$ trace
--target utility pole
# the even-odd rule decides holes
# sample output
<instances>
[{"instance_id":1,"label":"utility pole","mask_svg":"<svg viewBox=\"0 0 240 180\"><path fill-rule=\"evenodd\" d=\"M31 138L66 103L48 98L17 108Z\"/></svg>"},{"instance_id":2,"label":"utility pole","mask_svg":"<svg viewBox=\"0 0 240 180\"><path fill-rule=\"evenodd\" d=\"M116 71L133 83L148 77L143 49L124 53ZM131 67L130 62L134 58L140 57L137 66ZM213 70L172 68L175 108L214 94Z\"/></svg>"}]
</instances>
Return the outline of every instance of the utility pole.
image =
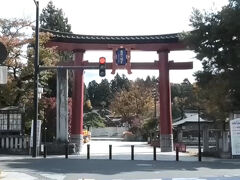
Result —
<instances>
[{"instance_id":1,"label":"utility pole","mask_svg":"<svg viewBox=\"0 0 240 180\"><path fill-rule=\"evenodd\" d=\"M34 0L34 2L36 6L36 19L35 36L35 53L34 68L35 72L34 70L34 115L33 132L33 144L32 157L36 157L37 155L37 129L38 111L38 92L39 74L39 2Z\"/></svg>"},{"instance_id":2,"label":"utility pole","mask_svg":"<svg viewBox=\"0 0 240 180\"><path fill-rule=\"evenodd\" d=\"M198 161L201 161L202 157L201 159L201 132L200 129L201 131L200 124L200 108L198 108Z\"/></svg>"}]
</instances>

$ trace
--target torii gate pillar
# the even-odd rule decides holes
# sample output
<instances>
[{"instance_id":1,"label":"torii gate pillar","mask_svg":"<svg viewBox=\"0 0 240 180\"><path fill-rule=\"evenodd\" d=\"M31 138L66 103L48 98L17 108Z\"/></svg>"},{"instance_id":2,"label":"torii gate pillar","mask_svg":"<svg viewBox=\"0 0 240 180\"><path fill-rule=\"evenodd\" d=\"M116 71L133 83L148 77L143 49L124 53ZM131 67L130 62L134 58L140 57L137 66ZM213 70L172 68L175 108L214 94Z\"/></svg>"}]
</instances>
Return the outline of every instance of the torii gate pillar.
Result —
<instances>
[{"instance_id":1,"label":"torii gate pillar","mask_svg":"<svg viewBox=\"0 0 240 180\"><path fill-rule=\"evenodd\" d=\"M72 113L71 132L71 142L76 144L76 152L77 153L81 152L83 144L83 113L84 93L84 86L83 73L83 69L74 71L74 81L73 86L72 105ZM85 50L79 49L81 50L74 50L74 65L77 66L82 66L83 64L83 57Z\"/></svg>"},{"instance_id":2,"label":"torii gate pillar","mask_svg":"<svg viewBox=\"0 0 240 180\"><path fill-rule=\"evenodd\" d=\"M172 124L171 103L171 96L170 89L169 76L168 55L169 51L167 50L165 51L158 51L159 57L159 84L160 104L160 121L159 125L160 133L160 142L161 152L172 152L173 150L173 141Z\"/></svg>"}]
</instances>

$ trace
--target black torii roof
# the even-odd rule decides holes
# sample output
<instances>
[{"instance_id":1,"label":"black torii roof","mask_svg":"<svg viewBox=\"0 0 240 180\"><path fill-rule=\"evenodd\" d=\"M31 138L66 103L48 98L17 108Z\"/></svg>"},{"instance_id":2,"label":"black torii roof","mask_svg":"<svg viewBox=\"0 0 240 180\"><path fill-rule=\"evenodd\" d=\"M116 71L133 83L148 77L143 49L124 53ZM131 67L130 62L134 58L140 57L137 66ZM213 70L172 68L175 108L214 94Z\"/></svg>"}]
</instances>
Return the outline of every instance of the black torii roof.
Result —
<instances>
[{"instance_id":1,"label":"black torii roof","mask_svg":"<svg viewBox=\"0 0 240 180\"><path fill-rule=\"evenodd\" d=\"M101 44L136 44L157 43L176 43L180 41L183 37L182 33L167 34L161 35L151 35L131 36L113 36L93 35L82 35L70 33L60 32L55 31L47 29L42 29L41 27L40 31L43 32L48 32L54 35L53 36L51 40L52 41L56 42L75 43L79 43L94 44L94 43Z\"/></svg>"}]
</instances>

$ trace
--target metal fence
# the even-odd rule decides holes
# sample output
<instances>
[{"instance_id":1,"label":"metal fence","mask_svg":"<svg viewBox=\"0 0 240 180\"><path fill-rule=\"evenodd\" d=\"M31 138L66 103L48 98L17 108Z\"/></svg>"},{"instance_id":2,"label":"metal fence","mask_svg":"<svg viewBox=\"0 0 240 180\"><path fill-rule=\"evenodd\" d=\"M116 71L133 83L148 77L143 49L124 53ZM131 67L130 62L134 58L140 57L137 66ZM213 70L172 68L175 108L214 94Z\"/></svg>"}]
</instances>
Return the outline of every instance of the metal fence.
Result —
<instances>
[{"instance_id":1,"label":"metal fence","mask_svg":"<svg viewBox=\"0 0 240 180\"><path fill-rule=\"evenodd\" d=\"M0 136L0 149L28 149L29 147L29 137L27 136L13 135L11 136Z\"/></svg>"}]
</instances>

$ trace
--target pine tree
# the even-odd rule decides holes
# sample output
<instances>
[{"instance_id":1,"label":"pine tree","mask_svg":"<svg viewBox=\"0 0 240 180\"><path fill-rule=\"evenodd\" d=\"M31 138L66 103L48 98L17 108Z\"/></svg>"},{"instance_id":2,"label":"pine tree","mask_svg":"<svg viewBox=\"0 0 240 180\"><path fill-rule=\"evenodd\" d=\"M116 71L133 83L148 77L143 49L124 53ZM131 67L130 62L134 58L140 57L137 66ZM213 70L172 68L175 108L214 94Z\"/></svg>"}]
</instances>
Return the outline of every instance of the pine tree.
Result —
<instances>
[{"instance_id":1,"label":"pine tree","mask_svg":"<svg viewBox=\"0 0 240 180\"><path fill-rule=\"evenodd\" d=\"M41 14L40 17L40 27L46 29L62 32L72 33L71 30L71 26L72 25L68 24L68 18L64 17L64 14L62 9L59 9L54 6L52 1L50 1L47 5L47 7L43 9ZM56 95L56 78L57 80L56 74L53 74L52 76L48 78L48 86L44 88L50 89L49 90L46 95L48 97L55 97ZM58 52L59 56L59 61L67 61L71 59L72 59L72 53L70 52ZM72 85L73 75L71 71L69 71L69 97L73 96L72 95Z\"/></svg>"},{"instance_id":2,"label":"pine tree","mask_svg":"<svg viewBox=\"0 0 240 180\"><path fill-rule=\"evenodd\" d=\"M64 17L64 14L62 9L59 9L54 6L52 1L50 1L47 6L47 7L43 9L42 13L40 16L40 22L41 28L48 29L55 31L64 32L71 32L71 26L72 25L68 24L68 18Z\"/></svg>"},{"instance_id":3,"label":"pine tree","mask_svg":"<svg viewBox=\"0 0 240 180\"><path fill-rule=\"evenodd\" d=\"M225 121L227 114L234 110L239 110L240 106L240 86L239 82L240 70L240 20L240 0L229 0L229 4L225 6L219 12L207 12L203 13L198 10L195 10L191 19L191 23L195 30L187 38L189 41L189 45L193 48L197 55L196 57L202 62L203 67L203 71L200 71L195 74L197 82L201 104L205 110L217 120Z\"/></svg>"}]
</instances>

